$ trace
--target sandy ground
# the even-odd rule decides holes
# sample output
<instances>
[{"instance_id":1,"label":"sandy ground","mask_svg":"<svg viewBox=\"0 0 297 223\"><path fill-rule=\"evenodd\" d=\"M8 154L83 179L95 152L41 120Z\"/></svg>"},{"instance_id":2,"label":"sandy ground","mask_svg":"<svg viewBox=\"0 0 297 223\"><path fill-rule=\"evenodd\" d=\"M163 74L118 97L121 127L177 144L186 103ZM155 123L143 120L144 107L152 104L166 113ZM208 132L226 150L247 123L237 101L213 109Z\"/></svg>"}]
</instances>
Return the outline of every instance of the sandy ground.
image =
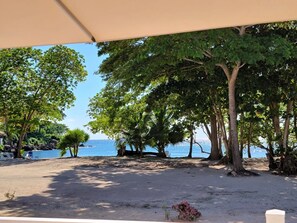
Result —
<instances>
[{"instance_id":1,"label":"sandy ground","mask_svg":"<svg viewBox=\"0 0 297 223\"><path fill-rule=\"evenodd\" d=\"M185 200L198 209L203 215L197 222L206 223L265 223L265 210L277 208L286 211L286 223L297 223L297 177L290 177L273 175L267 172L267 164L265 160L250 160L245 163L246 167L260 174L258 177L227 177L228 167L215 165L207 161L182 159L169 159L163 160L159 159L105 158L96 158L60 159L33 161L27 160L20 160L0 161L0 216L47 217L104 219L133 220L165 221L165 209L169 212L171 221L176 220L177 213L171 209L172 205ZM15 193L13 201L6 198L5 193Z\"/></svg>"}]
</instances>

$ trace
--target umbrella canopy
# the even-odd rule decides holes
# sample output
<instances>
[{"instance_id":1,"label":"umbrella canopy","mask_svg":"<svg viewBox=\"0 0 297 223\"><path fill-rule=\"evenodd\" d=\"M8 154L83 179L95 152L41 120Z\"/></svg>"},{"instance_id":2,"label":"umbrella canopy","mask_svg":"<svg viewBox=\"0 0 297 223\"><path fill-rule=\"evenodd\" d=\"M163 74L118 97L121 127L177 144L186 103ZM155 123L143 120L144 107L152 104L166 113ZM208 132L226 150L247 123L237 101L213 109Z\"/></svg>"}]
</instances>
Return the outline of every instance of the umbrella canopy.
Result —
<instances>
[{"instance_id":1,"label":"umbrella canopy","mask_svg":"<svg viewBox=\"0 0 297 223\"><path fill-rule=\"evenodd\" d=\"M40 45L86 42L106 41L184 32L243 25L293 20L297 19L297 0L0 0L0 26L1 30L0 41L0 48L18 47Z\"/></svg>"}]
</instances>

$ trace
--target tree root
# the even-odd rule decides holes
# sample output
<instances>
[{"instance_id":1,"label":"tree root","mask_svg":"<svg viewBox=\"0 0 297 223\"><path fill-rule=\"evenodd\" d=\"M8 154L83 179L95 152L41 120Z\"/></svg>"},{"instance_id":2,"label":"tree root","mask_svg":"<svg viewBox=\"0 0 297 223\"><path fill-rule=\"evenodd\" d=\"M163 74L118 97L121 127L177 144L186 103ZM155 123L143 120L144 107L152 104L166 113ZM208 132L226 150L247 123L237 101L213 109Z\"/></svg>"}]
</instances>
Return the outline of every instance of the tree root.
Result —
<instances>
[{"instance_id":1,"label":"tree root","mask_svg":"<svg viewBox=\"0 0 297 223\"><path fill-rule=\"evenodd\" d=\"M260 174L250 171L246 170L235 171L233 170L229 172L228 171L227 176L237 177L240 176L244 177L245 176L260 176Z\"/></svg>"},{"instance_id":2,"label":"tree root","mask_svg":"<svg viewBox=\"0 0 297 223\"><path fill-rule=\"evenodd\" d=\"M219 165L229 165L229 163L230 165L229 160L227 156L223 156L217 163Z\"/></svg>"}]
</instances>

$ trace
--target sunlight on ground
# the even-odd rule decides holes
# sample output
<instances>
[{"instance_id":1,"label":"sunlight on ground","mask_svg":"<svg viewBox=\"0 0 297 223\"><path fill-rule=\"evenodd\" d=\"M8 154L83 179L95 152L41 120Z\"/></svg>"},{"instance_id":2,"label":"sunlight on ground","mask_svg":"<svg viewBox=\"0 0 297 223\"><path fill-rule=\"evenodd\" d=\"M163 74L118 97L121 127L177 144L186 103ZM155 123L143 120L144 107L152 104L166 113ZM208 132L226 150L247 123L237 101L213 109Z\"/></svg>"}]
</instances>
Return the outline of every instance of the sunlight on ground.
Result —
<instances>
[{"instance_id":1,"label":"sunlight on ground","mask_svg":"<svg viewBox=\"0 0 297 223\"><path fill-rule=\"evenodd\" d=\"M209 162L212 166L208 167L206 161L182 159L178 160L134 159L99 158L93 159L69 159L47 160L36 162L21 162L0 167L1 178L0 185L0 191L16 190L15 197L12 201L4 199L0 202L0 216L25 216L98 219L131 220L143 220L164 221L164 206L168 208L173 219L178 215L170 209L172 205L185 200L202 212L201 223L265 223L265 211L274 208L286 210L288 223L295 223L297 218L296 193L297 178L272 175L262 170L267 163L261 162L254 165L255 161L245 163L262 175L258 177L227 177L228 168L222 165L218 168Z\"/></svg>"}]
</instances>

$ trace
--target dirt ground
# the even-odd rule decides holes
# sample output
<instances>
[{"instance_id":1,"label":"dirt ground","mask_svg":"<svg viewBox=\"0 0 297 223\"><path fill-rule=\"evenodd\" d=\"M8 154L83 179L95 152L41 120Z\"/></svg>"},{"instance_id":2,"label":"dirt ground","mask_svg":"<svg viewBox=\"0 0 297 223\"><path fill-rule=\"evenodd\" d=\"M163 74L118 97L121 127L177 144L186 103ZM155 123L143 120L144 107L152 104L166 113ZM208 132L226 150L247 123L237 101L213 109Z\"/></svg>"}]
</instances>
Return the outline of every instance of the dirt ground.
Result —
<instances>
[{"instance_id":1,"label":"dirt ground","mask_svg":"<svg viewBox=\"0 0 297 223\"><path fill-rule=\"evenodd\" d=\"M290 177L274 175L268 172L266 159L252 159L244 162L246 168L257 172L261 176L243 177L228 177L226 174L230 168L215 163L198 159L165 159L147 158L141 159L131 158L97 157L95 158L61 159L41 160L18 160L0 161L0 216L49 217L126 220L165 221L165 212L170 214L170 221L176 220L177 214L170 206L185 200L202 213L202 217L197 221L203 223L265 223L265 211L269 209L280 209L286 211L286 223L297 223L297 177ZM11 200L7 196L12 195Z\"/></svg>"}]
</instances>

